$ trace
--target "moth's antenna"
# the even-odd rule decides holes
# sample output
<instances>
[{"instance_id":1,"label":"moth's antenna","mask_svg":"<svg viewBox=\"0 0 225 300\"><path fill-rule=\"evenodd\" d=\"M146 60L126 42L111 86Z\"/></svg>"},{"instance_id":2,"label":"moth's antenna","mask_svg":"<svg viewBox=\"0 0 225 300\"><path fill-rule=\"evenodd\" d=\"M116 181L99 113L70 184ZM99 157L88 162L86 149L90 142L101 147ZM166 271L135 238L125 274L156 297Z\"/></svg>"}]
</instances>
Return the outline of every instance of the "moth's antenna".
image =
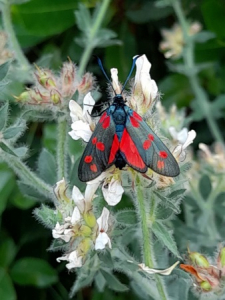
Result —
<instances>
[{"instance_id":1,"label":"moth's antenna","mask_svg":"<svg viewBox=\"0 0 225 300\"><path fill-rule=\"evenodd\" d=\"M122 88L121 93L121 95L128 81L129 80L135 66L136 60L141 56L139 55L138 55L133 58L133 62L131 68L131 69L124 84Z\"/></svg>"},{"instance_id":2,"label":"moth's antenna","mask_svg":"<svg viewBox=\"0 0 225 300\"><path fill-rule=\"evenodd\" d=\"M94 55L94 56L97 60L99 66L104 75L111 86L116 96L116 93L111 82L104 69L102 63L101 59L97 56Z\"/></svg>"}]
</instances>

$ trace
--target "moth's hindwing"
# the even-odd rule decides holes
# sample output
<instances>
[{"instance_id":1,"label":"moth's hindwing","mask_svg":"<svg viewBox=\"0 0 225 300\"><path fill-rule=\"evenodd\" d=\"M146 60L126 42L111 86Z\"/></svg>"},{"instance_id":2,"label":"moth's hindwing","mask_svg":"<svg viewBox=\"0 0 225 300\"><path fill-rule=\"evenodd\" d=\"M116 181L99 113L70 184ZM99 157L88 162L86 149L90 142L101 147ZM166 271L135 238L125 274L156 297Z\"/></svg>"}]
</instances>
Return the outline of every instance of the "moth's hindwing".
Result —
<instances>
[{"instance_id":1,"label":"moth's hindwing","mask_svg":"<svg viewBox=\"0 0 225 300\"><path fill-rule=\"evenodd\" d=\"M156 134L155 134L142 118L141 116L134 111L128 107L126 107L127 116L126 127L121 140L120 149L123 154L123 156L129 166L140 172L145 172L147 168L143 167L145 166L149 167L155 172L162 175L172 177L179 175L180 171L178 164L176 160L169 150ZM134 155L130 155L130 151L133 151ZM135 148L131 149L133 146L134 144ZM126 148L126 143L129 144Z\"/></svg>"},{"instance_id":2,"label":"moth's hindwing","mask_svg":"<svg viewBox=\"0 0 225 300\"><path fill-rule=\"evenodd\" d=\"M86 182L92 180L98 176L115 162L115 156L113 160L111 154L111 161L109 161L110 157L111 151L113 147L115 132L115 124L111 115L108 110L103 113L85 149L79 164L78 171L78 176L81 181Z\"/></svg>"}]
</instances>

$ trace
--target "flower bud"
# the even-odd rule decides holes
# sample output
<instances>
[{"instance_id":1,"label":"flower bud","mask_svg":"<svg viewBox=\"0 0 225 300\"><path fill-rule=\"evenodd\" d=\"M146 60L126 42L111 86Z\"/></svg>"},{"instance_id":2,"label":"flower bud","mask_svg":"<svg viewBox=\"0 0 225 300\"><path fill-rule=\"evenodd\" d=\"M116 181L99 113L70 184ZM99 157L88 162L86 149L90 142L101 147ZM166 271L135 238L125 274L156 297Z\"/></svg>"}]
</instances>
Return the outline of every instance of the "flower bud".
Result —
<instances>
[{"instance_id":1,"label":"flower bud","mask_svg":"<svg viewBox=\"0 0 225 300\"><path fill-rule=\"evenodd\" d=\"M24 91L26 92L22 92L18 97L16 96L13 97L19 102L21 102L25 103L30 101L31 99L31 97L29 91Z\"/></svg>"},{"instance_id":2,"label":"flower bud","mask_svg":"<svg viewBox=\"0 0 225 300\"><path fill-rule=\"evenodd\" d=\"M93 213L91 212L86 212L88 213L84 213L83 216L84 219L86 224L90 227L92 228L94 227L96 223L96 219Z\"/></svg>"},{"instance_id":3,"label":"flower bud","mask_svg":"<svg viewBox=\"0 0 225 300\"><path fill-rule=\"evenodd\" d=\"M89 250L91 247L93 242L92 241L90 238L85 238L87 239L83 239L80 243L77 249L78 252L80 256L82 256L86 254Z\"/></svg>"},{"instance_id":4,"label":"flower bud","mask_svg":"<svg viewBox=\"0 0 225 300\"><path fill-rule=\"evenodd\" d=\"M79 234L87 237L90 237L92 233L92 232L91 228L85 225L82 225L80 228L79 232L81 233Z\"/></svg>"},{"instance_id":5,"label":"flower bud","mask_svg":"<svg viewBox=\"0 0 225 300\"><path fill-rule=\"evenodd\" d=\"M40 69L37 65L36 67L38 72L36 73L35 74L36 77L40 85L47 89L50 89L56 87L56 81L52 74L50 70L46 70Z\"/></svg>"},{"instance_id":6,"label":"flower bud","mask_svg":"<svg viewBox=\"0 0 225 300\"><path fill-rule=\"evenodd\" d=\"M207 291L211 291L212 287L208 281L204 281L200 283L200 288L201 286L202 290Z\"/></svg>"},{"instance_id":7,"label":"flower bud","mask_svg":"<svg viewBox=\"0 0 225 300\"><path fill-rule=\"evenodd\" d=\"M55 104L58 104L60 102L61 98L59 92L55 90L52 90L50 94L52 102Z\"/></svg>"},{"instance_id":8,"label":"flower bud","mask_svg":"<svg viewBox=\"0 0 225 300\"><path fill-rule=\"evenodd\" d=\"M208 261L205 256L204 256L201 254L197 252L191 252L190 251L189 256L191 260L196 266L201 267L206 267L206 268L210 266L209 262Z\"/></svg>"},{"instance_id":9,"label":"flower bud","mask_svg":"<svg viewBox=\"0 0 225 300\"><path fill-rule=\"evenodd\" d=\"M75 73L75 68L74 64L70 61L65 63L64 63L62 68L61 77L62 87L62 91L63 95L70 96L74 93L75 90L73 86L74 85Z\"/></svg>"},{"instance_id":10,"label":"flower bud","mask_svg":"<svg viewBox=\"0 0 225 300\"><path fill-rule=\"evenodd\" d=\"M78 89L79 93L85 94L89 92L92 89L93 85L93 77L91 73L85 73L80 84L78 85Z\"/></svg>"},{"instance_id":11,"label":"flower bud","mask_svg":"<svg viewBox=\"0 0 225 300\"><path fill-rule=\"evenodd\" d=\"M54 188L54 192L59 201L64 201L69 203L70 201L70 200L66 195L66 189L67 189L65 180L63 177L63 179L57 182Z\"/></svg>"},{"instance_id":12,"label":"flower bud","mask_svg":"<svg viewBox=\"0 0 225 300\"><path fill-rule=\"evenodd\" d=\"M217 264L218 268L221 270L223 277L225 274L225 247L223 247L220 251L220 252L217 259Z\"/></svg>"}]
</instances>

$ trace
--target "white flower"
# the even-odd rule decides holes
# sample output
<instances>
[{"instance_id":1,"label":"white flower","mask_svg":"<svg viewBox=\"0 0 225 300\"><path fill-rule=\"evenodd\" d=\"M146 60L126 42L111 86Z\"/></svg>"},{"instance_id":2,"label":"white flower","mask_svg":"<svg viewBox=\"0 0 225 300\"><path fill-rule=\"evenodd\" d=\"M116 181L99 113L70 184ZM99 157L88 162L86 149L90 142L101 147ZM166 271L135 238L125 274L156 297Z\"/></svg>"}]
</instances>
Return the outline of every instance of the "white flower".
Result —
<instances>
[{"instance_id":1,"label":"white flower","mask_svg":"<svg viewBox=\"0 0 225 300\"><path fill-rule=\"evenodd\" d=\"M95 250L102 249L104 249L107 244L108 244L109 248L111 248L111 243L110 239L107 234L108 228L109 211L108 209L104 207L101 216L97 219L98 227L98 237L96 238L95 245Z\"/></svg>"},{"instance_id":2,"label":"white flower","mask_svg":"<svg viewBox=\"0 0 225 300\"><path fill-rule=\"evenodd\" d=\"M79 189L75 186L73 187L72 194L72 198L79 209L80 212L83 213L90 208L92 200L95 198L95 193L100 183L100 181L98 182L96 181L95 183L91 184L91 182L88 182L86 186L85 193L84 195L81 193Z\"/></svg>"},{"instance_id":3,"label":"white flower","mask_svg":"<svg viewBox=\"0 0 225 300\"><path fill-rule=\"evenodd\" d=\"M179 158L180 161L184 160L185 156L185 152L184 150L192 143L196 136L196 132L193 130L192 130L188 132L186 139L182 145L178 145L173 152L174 157Z\"/></svg>"},{"instance_id":4,"label":"white flower","mask_svg":"<svg viewBox=\"0 0 225 300\"><path fill-rule=\"evenodd\" d=\"M53 238L57 239L59 238L65 241L65 242L69 242L72 236L73 237L75 235L73 229L74 225L78 223L80 221L81 217L79 210L76 206L74 209L71 217L69 216L65 218L65 223L62 225L61 225L57 222L56 226L55 227L52 231Z\"/></svg>"},{"instance_id":5,"label":"white flower","mask_svg":"<svg viewBox=\"0 0 225 300\"><path fill-rule=\"evenodd\" d=\"M61 225L57 222L55 227L52 231L52 234L53 238L57 239L59 238L65 241L65 242L69 242L70 238L71 238L71 235L70 230L68 233L67 231L70 225L70 223L66 223L62 225ZM65 232L66 230L66 234Z\"/></svg>"},{"instance_id":6,"label":"white flower","mask_svg":"<svg viewBox=\"0 0 225 300\"><path fill-rule=\"evenodd\" d=\"M81 108L74 100L70 100L69 104L70 114L73 123L71 125L72 131L69 132L69 134L73 139L77 140L81 138L86 142L88 142L92 134L91 126L93 125L92 120L90 115L92 110L95 103L94 99L92 97L90 92L84 97L83 104L83 111Z\"/></svg>"},{"instance_id":7,"label":"white flower","mask_svg":"<svg viewBox=\"0 0 225 300\"><path fill-rule=\"evenodd\" d=\"M176 127L171 126L170 128L169 126L169 130L170 134L174 140L178 141L179 143L184 144L187 139L188 135L188 129L186 127L181 130L182 131L177 132L175 128Z\"/></svg>"},{"instance_id":8,"label":"white flower","mask_svg":"<svg viewBox=\"0 0 225 300\"><path fill-rule=\"evenodd\" d=\"M178 261L170 267L166 269L162 270L153 269L146 266L142 263L143 264L138 264L139 267L144 271L149 274L157 274L166 275L170 275L173 270L179 263L179 261Z\"/></svg>"},{"instance_id":9,"label":"white flower","mask_svg":"<svg viewBox=\"0 0 225 300\"><path fill-rule=\"evenodd\" d=\"M136 61L136 72L134 86L134 92L133 90L134 97L138 95L138 100L141 94L142 96L142 100L140 104L140 99L138 105L139 106L144 106L144 110L147 110L150 106L153 101L156 97L157 96L158 88L155 81L151 79L149 72L150 72L151 64L148 60L146 56L147 55L141 55Z\"/></svg>"},{"instance_id":10,"label":"white flower","mask_svg":"<svg viewBox=\"0 0 225 300\"><path fill-rule=\"evenodd\" d=\"M58 263L59 262L65 260L69 262L70 263L66 264L67 269L73 269L71 268L81 267L82 265L82 258L80 255L79 257L76 250L68 254L61 257L59 257L56 259Z\"/></svg>"},{"instance_id":11,"label":"white flower","mask_svg":"<svg viewBox=\"0 0 225 300\"><path fill-rule=\"evenodd\" d=\"M111 71L112 84L114 89L116 93L116 94L120 94L121 93L121 89L118 79L118 70L115 68L113 68L109 71Z\"/></svg>"},{"instance_id":12,"label":"white flower","mask_svg":"<svg viewBox=\"0 0 225 300\"><path fill-rule=\"evenodd\" d=\"M108 184L107 181L103 184L102 189L103 195L106 201L109 205L113 206L119 203L122 197L122 195L124 191L123 187L121 185L121 181L116 179L112 178L110 182Z\"/></svg>"}]
</instances>

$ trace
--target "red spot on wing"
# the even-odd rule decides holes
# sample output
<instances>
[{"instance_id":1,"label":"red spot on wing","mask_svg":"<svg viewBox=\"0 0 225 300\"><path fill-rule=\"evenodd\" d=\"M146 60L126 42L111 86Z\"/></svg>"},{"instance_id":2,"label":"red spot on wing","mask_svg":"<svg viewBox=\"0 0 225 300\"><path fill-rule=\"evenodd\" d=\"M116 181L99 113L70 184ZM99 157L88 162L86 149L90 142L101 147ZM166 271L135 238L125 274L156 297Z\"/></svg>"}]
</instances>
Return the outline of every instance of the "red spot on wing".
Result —
<instances>
[{"instance_id":1,"label":"red spot on wing","mask_svg":"<svg viewBox=\"0 0 225 300\"><path fill-rule=\"evenodd\" d=\"M94 172L97 172L97 168L96 164L92 164L91 166L90 164L90 170Z\"/></svg>"},{"instance_id":2,"label":"red spot on wing","mask_svg":"<svg viewBox=\"0 0 225 300\"><path fill-rule=\"evenodd\" d=\"M164 168L165 165L164 162L159 160L157 163L157 168L160 169Z\"/></svg>"},{"instance_id":3,"label":"red spot on wing","mask_svg":"<svg viewBox=\"0 0 225 300\"><path fill-rule=\"evenodd\" d=\"M91 155L89 156L85 156L84 160L86 164L87 163L91 163L93 159Z\"/></svg>"},{"instance_id":4,"label":"red spot on wing","mask_svg":"<svg viewBox=\"0 0 225 300\"><path fill-rule=\"evenodd\" d=\"M137 120L142 121L142 117L137 113L134 111L133 112L132 116L137 119Z\"/></svg>"},{"instance_id":5,"label":"red spot on wing","mask_svg":"<svg viewBox=\"0 0 225 300\"><path fill-rule=\"evenodd\" d=\"M151 141L149 140L145 140L143 144L143 148L146 150L150 148L151 144Z\"/></svg>"},{"instance_id":6,"label":"red spot on wing","mask_svg":"<svg viewBox=\"0 0 225 300\"><path fill-rule=\"evenodd\" d=\"M162 158L166 159L168 156L167 152L165 151L159 151L159 156Z\"/></svg>"},{"instance_id":7,"label":"red spot on wing","mask_svg":"<svg viewBox=\"0 0 225 300\"><path fill-rule=\"evenodd\" d=\"M104 119L107 117L107 113L105 112L104 112L99 121L101 123L103 123Z\"/></svg>"},{"instance_id":8,"label":"red spot on wing","mask_svg":"<svg viewBox=\"0 0 225 300\"><path fill-rule=\"evenodd\" d=\"M104 151L105 149L105 145L101 142L97 142L96 146L98 150L99 149L100 151Z\"/></svg>"},{"instance_id":9,"label":"red spot on wing","mask_svg":"<svg viewBox=\"0 0 225 300\"><path fill-rule=\"evenodd\" d=\"M154 141L154 136L151 134L149 134L148 137L151 141Z\"/></svg>"},{"instance_id":10,"label":"red spot on wing","mask_svg":"<svg viewBox=\"0 0 225 300\"><path fill-rule=\"evenodd\" d=\"M97 142L97 137L93 137L95 138L92 138L92 144L96 144Z\"/></svg>"},{"instance_id":11,"label":"red spot on wing","mask_svg":"<svg viewBox=\"0 0 225 300\"><path fill-rule=\"evenodd\" d=\"M110 116L107 116L104 120L102 124L102 127L105 129L109 127L110 123Z\"/></svg>"},{"instance_id":12,"label":"red spot on wing","mask_svg":"<svg viewBox=\"0 0 225 300\"><path fill-rule=\"evenodd\" d=\"M141 125L139 123L134 117L130 116L130 120L133 127L138 127Z\"/></svg>"},{"instance_id":13,"label":"red spot on wing","mask_svg":"<svg viewBox=\"0 0 225 300\"><path fill-rule=\"evenodd\" d=\"M132 166L136 167L140 169L145 169L146 167L140 155L136 146L132 140L126 129L124 129L124 130L120 144L120 149L124 154L128 163Z\"/></svg>"},{"instance_id":14,"label":"red spot on wing","mask_svg":"<svg viewBox=\"0 0 225 300\"><path fill-rule=\"evenodd\" d=\"M118 153L119 147L119 142L117 134L114 134L114 136L111 148L109 159L108 164L110 164L114 161L117 151Z\"/></svg>"},{"instance_id":15,"label":"red spot on wing","mask_svg":"<svg viewBox=\"0 0 225 300\"><path fill-rule=\"evenodd\" d=\"M110 123L110 116L107 115L107 112L104 112L99 121L101 124L102 122L102 127L105 129L109 127Z\"/></svg>"}]
</instances>

